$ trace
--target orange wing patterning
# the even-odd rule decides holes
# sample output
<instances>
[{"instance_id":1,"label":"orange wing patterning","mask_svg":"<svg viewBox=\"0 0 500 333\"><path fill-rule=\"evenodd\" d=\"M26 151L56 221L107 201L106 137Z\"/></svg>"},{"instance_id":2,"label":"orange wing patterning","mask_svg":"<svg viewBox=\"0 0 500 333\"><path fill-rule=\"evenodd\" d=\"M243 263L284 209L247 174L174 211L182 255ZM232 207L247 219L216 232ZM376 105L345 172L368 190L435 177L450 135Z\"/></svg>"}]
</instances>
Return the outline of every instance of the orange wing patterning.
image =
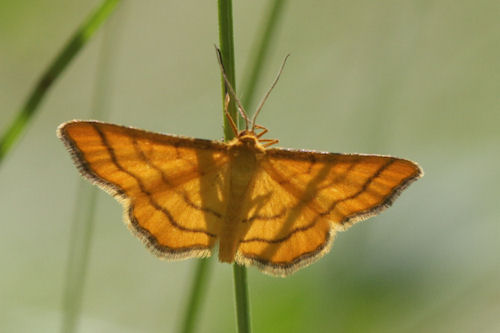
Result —
<instances>
[{"instance_id":1,"label":"orange wing patterning","mask_svg":"<svg viewBox=\"0 0 500 333\"><path fill-rule=\"evenodd\" d=\"M215 244L219 240L219 259L224 262L235 262L245 265L251 264L272 275L285 276L317 260L329 250L336 232L378 213L390 205L401 191L423 174L421 168L414 162L389 156L327 153L270 148L252 131L243 131L229 143L158 134L122 126L92 121L73 121L62 124L58 130L58 135L66 145L82 175L118 199L124 206L127 226L157 256L169 259L209 256Z\"/></svg>"}]
</instances>

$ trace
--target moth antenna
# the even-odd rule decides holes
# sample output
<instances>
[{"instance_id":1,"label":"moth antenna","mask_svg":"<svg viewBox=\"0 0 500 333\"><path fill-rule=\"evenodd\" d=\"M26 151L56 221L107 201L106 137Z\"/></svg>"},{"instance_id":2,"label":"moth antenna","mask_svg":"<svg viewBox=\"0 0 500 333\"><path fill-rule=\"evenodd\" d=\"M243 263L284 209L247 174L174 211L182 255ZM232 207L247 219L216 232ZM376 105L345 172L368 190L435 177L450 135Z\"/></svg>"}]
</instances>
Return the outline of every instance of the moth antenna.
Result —
<instances>
[{"instance_id":1,"label":"moth antenna","mask_svg":"<svg viewBox=\"0 0 500 333\"><path fill-rule=\"evenodd\" d=\"M236 101L240 115L244 118L245 122L245 129L248 130L250 122L246 114L246 112L241 103L227 77L225 71L224 66L222 60L222 55L220 49L215 46L216 52L217 57L221 72L225 83L226 89L229 93L232 98Z\"/></svg>"},{"instance_id":2,"label":"moth antenna","mask_svg":"<svg viewBox=\"0 0 500 333\"><path fill-rule=\"evenodd\" d=\"M283 61L279 71L271 86L261 101L252 119L252 133L254 130L256 125L255 124L256 119L262 108L269 96L271 92L277 83L283 70L287 60L290 55L289 53L288 55L286 55Z\"/></svg>"}]
</instances>

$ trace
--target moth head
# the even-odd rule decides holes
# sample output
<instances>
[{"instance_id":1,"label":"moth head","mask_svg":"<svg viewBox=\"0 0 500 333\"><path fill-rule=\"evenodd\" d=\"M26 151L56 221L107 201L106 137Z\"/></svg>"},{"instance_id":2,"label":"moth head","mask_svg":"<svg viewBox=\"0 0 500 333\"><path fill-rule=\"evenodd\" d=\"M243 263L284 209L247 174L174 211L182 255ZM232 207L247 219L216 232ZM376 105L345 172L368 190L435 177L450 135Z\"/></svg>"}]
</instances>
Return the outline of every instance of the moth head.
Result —
<instances>
[{"instance_id":1,"label":"moth head","mask_svg":"<svg viewBox=\"0 0 500 333\"><path fill-rule=\"evenodd\" d=\"M238 134L238 138L240 142L246 145L255 145L258 143L258 139L254 133L248 130L243 130Z\"/></svg>"}]
</instances>

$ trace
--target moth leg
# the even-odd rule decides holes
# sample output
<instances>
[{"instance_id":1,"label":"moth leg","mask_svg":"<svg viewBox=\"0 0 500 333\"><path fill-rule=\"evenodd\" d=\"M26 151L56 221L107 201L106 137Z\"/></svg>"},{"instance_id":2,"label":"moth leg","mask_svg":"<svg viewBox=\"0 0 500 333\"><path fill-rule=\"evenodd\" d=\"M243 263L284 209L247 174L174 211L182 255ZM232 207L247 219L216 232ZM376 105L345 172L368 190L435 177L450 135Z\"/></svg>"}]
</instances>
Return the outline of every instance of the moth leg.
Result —
<instances>
[{"instance_id":1,"label":"moth leg","mask_svg":"<svg viewBox=\"0 0 500 333\"><path fill-rule=\"evenodd\" d=\"M229 94L226 93L224 105L224 112L229 121L231 127L235 136L238 136L238 130L236 125L234 121L228 111L228 108L230 100Z\"/></svg>"},{"instance_id":2,"label":"moth leg","mask_svg":"<svg viewBox=\"0 0 500 333\"><path fill-rule=\"evenodd\" d=\"M262 132L258 134L255 135L257 136L255 137L260 138L268 132L268 129L266 127L259 125L257 125L256 123L255 128L263 130L262 131Z\"/></svg>"},{"instance_id":3,"label":"moth leg","mask_svg":"<svg viewBox=\"0 0 500 333\"><path fill-rule=\"evenodd\" d=\"M276 144L280 142L279 141L278 139L263 139L259 141L264 144L262 145L266 148L268 147Z\"/></svg>"}]
</instances>

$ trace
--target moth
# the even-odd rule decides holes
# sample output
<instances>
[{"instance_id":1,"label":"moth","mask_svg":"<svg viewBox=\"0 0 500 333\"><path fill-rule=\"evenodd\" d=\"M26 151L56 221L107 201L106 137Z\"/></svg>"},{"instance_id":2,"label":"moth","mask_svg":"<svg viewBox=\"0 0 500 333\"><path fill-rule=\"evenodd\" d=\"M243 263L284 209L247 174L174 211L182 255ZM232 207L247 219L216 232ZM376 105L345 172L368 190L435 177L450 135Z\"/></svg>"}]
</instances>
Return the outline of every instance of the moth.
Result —
<instances>
[{"instance_id":1,"label":"moth","mask_svg":"<svg viewBox=\"0 0 500 333\"><path fill-rule=\"evenodd\" d=\"M277 276L286 276L314 262L329 251L336 233L346 229L356 222L366 219L389 207L402 191L424 174L416 162L395 157L376 155L329 153L313 151L275 148L277 140L263 139L267 129L256 124L255 120L270 91L265 96L251 121L248 117L222 70L228 91L225 102L225 112L236 136L229 143L154 133L138 129L95 121L70 121L60 125L57 134L67 147L80 173L90 181L113 196L123 205L125 221L130 230L158 257L172 260L210 256L218 242L218 257L221 262L253 265L265 273ZM239 131L227 111L230 98L235 98L247 129ZM275 85L283 67L284 63L271 88Z\"/></svg>"}]
</instances>

